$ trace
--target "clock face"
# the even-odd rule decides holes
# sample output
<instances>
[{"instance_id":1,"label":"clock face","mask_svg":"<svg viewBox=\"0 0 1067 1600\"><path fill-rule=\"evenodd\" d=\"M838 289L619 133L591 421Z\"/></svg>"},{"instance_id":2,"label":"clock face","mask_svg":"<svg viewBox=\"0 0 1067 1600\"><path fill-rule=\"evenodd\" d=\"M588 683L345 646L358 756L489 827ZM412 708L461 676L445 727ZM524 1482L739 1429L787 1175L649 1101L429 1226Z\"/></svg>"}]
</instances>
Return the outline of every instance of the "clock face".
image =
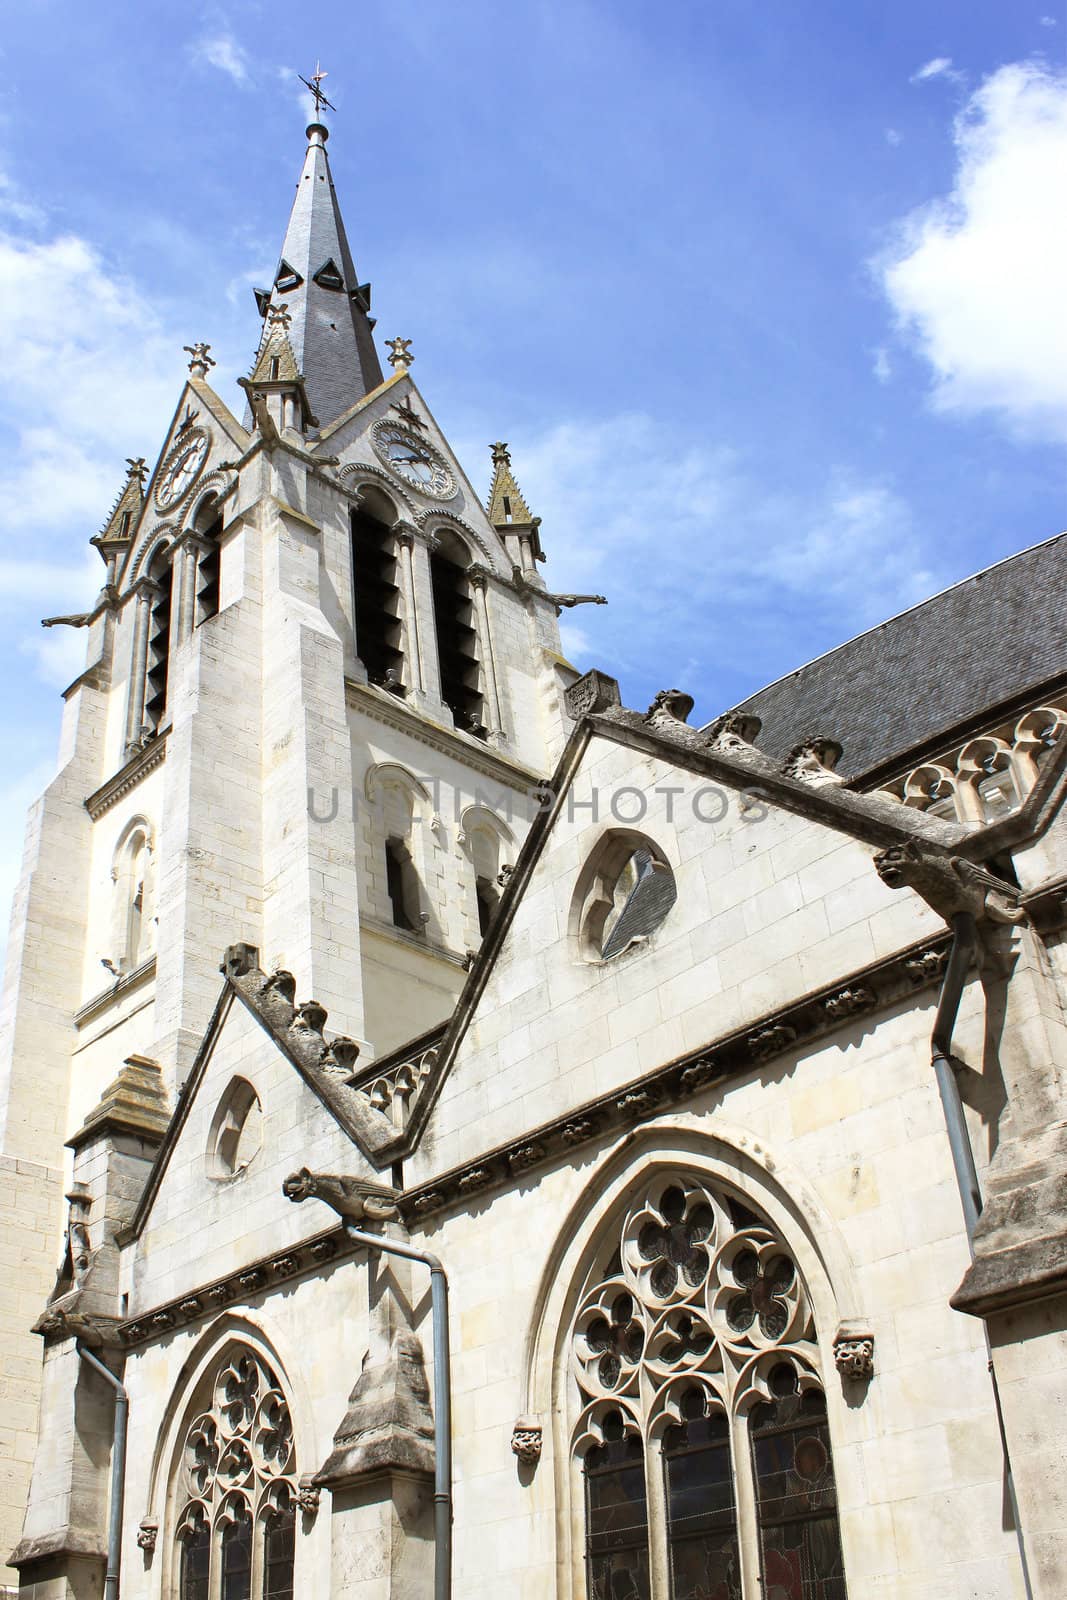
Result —
<instances>
[{"instance_id":1,"label":"clock face","mask_svg":"<svg viewBox=\"0 0 1067 1600\"><path fill-rule=\"evenodd\" d=\"M374 431L373 440L375 451L384 463L407 483L423 494L437 498L450 498L455 492L455 480L446 462L434 448L404 428L390 423L379 423Z\"/></svg>"},{"instance_id":2,"label":"clock face","mask_svg":"<svg viewBox=\"0 0 1067 1600\"><path fill-rule=\"evenodd\" d=\"M155 491L156 503L160 510L166 511L177 505L194 483L204 464L209 448L209 438L206 432L196 429L189 433L176 444L163 463Z\"/></svg>"}]
</instances>

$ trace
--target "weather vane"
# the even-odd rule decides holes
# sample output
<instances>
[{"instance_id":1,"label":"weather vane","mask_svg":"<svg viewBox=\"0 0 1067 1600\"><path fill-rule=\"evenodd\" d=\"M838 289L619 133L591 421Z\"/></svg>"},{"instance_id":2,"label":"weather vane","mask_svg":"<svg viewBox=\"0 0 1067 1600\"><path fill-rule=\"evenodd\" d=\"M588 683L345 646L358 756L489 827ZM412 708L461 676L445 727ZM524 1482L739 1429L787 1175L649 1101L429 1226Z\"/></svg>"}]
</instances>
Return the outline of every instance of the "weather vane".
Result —
<instances>
[{"instance_id":1,"label":"weather vane","mask_svg":"<svg viewBox=\"0 0 1067 1600\"><path fill-rule=\"evenodd\" d=\"M300 80L311 93L315 101L315 111L316 121L320 118L323 105L336 112L336 108L327 98L321 88L321 82L328 74L322 70L320 65L317 61L315 73L308 79L299 74Z\"/></svg>"}]
</instances>

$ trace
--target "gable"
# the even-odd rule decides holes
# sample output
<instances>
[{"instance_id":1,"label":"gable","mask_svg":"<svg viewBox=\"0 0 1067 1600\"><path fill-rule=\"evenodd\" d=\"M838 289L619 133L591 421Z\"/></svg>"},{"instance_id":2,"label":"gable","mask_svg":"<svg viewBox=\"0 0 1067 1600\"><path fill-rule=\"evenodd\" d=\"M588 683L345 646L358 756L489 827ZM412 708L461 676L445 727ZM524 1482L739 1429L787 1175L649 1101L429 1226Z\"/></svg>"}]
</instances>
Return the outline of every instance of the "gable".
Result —
<instances>
[{"instance_id":1,"label":"gable","mask_svg":"<svg viewBox=\"0 0 1067 1600\"><path fill-rule=\"evenodd\" d=\"M142 575L157 542L192 524L196 509L209 490L221 497L233 483L233 475L221 465L249 448L249 436L206 382L191 378L186 384L146 487L140 523L123 560L119 585L125 590Z\"/></svg>"},{"instance_id":2,"label":"gable","mask_svg":"<svg viewBox=\"0 0 1067 1600\"><path fill-rule=\"evenodd\" d=\"M134 1224L132 1313L237 1270L268 1250L284 1250L312 1234L324 1221L317 1208L293 1206L281 1192L284 1178L305 1164L317 1171L372 1172L335 1118L232 989L227 984L150 1179ZM258 1104L259 1129L238 1126L242 1105L251 1095ZM236 1160L231 1161L225 1138L229 1132ZM187 1250L190 1237L196 1238L196 1252Z\"/></svg>"},{"instance_id":3,"label":"gable","mask_svg":"<svg viewBox=\"0 0 1067 1600\"><path fill-rule=\"evenodd\" d=\"M351 488L364 481L375 482L392 498L402 519L433 527L451 525L471 549L472 558L504 577L511 577L512 562L460 462L408 373L402 372L361 401L320 434L317 443L340 458L339 478ZM426 446L445 463L456 492L439 497L420 492L417 486L407 483L385 464L383 435L394 431Z\"/></svg>"}]
</instances>

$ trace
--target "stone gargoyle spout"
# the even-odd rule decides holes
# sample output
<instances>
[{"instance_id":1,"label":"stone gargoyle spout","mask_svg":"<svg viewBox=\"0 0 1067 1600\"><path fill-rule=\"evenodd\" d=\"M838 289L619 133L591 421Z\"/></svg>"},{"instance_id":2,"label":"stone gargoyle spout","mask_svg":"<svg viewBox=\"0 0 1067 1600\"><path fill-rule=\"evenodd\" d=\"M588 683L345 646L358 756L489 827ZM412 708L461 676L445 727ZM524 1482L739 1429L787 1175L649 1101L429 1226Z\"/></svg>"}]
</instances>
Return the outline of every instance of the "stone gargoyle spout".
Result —
<instances>
[{"instance_id":1,"label":"stone gargoyle spout","mask_svg":"<svg viewBox=\"0 0 1067 1600\"><path fill-rule=\"evenodd\" d=\"M288 1176L283 1183L283 1194L296 1204L312 1198L323 1201L348 1222L381 1222L399 1219L398 1194L394 1189L350 1176L312 1173L308 1168L302 1168Z\"/></svg>"}]
</instances>

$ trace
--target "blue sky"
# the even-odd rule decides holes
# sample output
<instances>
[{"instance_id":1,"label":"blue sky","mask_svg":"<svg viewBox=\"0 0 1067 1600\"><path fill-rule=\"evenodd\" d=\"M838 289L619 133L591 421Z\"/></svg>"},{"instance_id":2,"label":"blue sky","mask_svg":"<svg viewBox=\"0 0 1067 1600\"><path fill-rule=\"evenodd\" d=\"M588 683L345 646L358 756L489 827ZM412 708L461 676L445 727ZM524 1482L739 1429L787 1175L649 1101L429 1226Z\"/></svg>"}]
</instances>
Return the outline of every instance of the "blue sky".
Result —
<instances>
[{"instance_id":1,"label":"blue sky","mask_svg":"<svg viewBox=\"0 0 1067 1600\"><path fill-rule=\"evenodd\" d=\"M5 381L0 387L0 599L4 614L0 894L10 887L26 804L52 769L63 685L80 669L84 635L39 629L39 617L90 601L103 572L88 546L120 485L126 456L155 458L186 369L182 345L206 338L219 361L215 384L232 405L259 333L250 285L271 279L303 150L304 102L295 76L322 60L337 109L329 151L358 269L373 282L379 335L412 337L417 380L476 483L487 484L490 440L509 439L517 477L543 526L551 588L603 590L612 604L567 616L567 643L576 662L612 671L635 707L671 683L691 690L701 720L890 613L1064 527L1062 432L1067 409L1067 322L1060 311L1067 120L1063 15L1036 3L942 0L942 4L712 0L452 0L322 0L307 14L250 0L219 6L30 0L7 11L0 54L0 287L5 307Z\"/></svg>"}]
</instances>

